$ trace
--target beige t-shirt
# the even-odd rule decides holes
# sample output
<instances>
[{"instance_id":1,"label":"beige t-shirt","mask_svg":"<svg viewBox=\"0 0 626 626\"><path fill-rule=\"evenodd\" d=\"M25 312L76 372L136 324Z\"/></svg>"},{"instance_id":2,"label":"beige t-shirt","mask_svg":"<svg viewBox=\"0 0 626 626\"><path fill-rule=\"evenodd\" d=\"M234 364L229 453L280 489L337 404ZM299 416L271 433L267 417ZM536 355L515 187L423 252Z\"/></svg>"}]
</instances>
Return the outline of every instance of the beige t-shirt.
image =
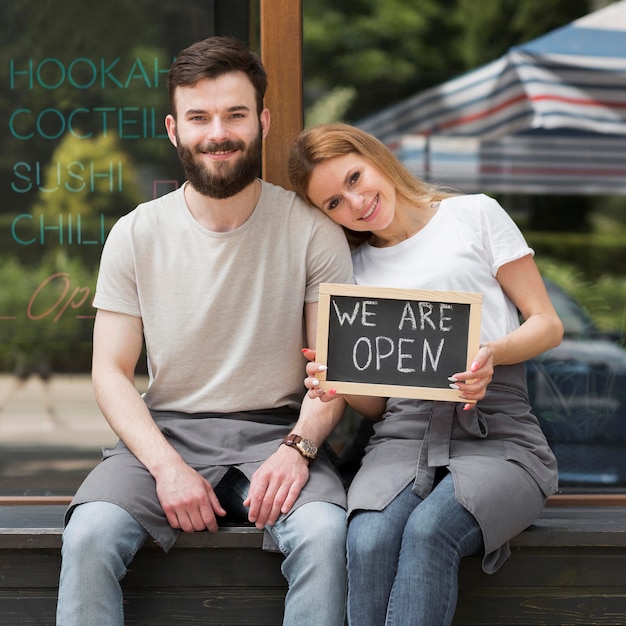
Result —
<instances>
[{"instance_id":1,"label":"beige t-shirt","mask_svg":"<svg viewBox=\"0 0 626 626\"><path fill-rule=\"evenodd\" d=\"M182 188L163 197L141 205L114 224L103 250L94 307L142 317L151 383L144 397L150 409L179 411L189 413L214 412L221 413L299 405L303 397L304 359L300 349L306 345L303 321L303 304L318 300L318 284L324 282L353 283L350 253L342 230L329 219L294 194L264 181L259 203L245 224L230 232L211 232L194 220L186 206Z\"/></svg>"}]
</instances>

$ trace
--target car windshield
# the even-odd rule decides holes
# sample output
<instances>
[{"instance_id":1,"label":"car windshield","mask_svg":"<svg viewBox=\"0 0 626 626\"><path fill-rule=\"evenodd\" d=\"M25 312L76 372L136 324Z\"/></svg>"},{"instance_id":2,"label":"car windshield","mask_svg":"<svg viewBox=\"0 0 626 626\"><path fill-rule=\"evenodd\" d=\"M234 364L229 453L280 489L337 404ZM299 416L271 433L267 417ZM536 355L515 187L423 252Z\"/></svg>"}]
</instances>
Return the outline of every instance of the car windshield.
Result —
<instances>
[{"instance_id":1,"label":"car windshield","mask_svg":"<svg viewBox=\"0 0 626 626\"><path fill-rule=\"evenodd\" d=\"M546 286L556 310L564 325L565 335L561 345L526 362L530 403L558 461L560 488L567 491L592 490L622 490L626 485L626 455L624 449L626 442L626 350L607 333L600 332L583 308L557 285L546 280Z\"/></svg>"}]
</instances>

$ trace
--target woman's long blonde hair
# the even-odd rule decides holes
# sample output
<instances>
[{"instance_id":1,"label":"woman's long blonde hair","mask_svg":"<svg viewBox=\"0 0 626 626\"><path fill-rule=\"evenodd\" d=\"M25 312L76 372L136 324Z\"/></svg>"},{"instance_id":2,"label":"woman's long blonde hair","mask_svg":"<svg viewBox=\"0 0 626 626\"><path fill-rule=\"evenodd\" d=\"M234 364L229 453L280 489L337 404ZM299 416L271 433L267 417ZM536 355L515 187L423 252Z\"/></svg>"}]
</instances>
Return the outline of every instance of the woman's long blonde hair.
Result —
<instances>
[{"instance_id":1,"label":"woman's long blonde hair","mask_svg":"<svg viewBox=\"0 0 626 626\"><path fill-rule=\"evenodd\" d=\"M311 176L316 166L330 159L348 154L355 153L372 163L394 186L398 196L417 205L433 202L458 194L428 183L414 176L407 169L383 143L371 135L353 126L342 123L317 125L301 132L292 145L288 163L288 175L293 189L310 202L308 193ZM357 232L345 229L350 243L354 246L368 239L372 233L366 232Z\"/></svg>"}]
</instances>

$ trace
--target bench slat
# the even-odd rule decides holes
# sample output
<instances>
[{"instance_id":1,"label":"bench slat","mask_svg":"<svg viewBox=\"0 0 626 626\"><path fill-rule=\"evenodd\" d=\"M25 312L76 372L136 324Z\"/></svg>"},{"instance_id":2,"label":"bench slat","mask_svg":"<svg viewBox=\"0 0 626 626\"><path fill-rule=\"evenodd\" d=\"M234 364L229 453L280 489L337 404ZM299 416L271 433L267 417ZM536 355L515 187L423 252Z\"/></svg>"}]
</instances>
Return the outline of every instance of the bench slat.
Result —
<instances>
[{"instance_id":1,"label":"bench slat","mask_svg":"<svg viewBox=\"0 0 626 626\"><path fill-rule=\"evenodd\" d=\"M539 520L512 541L512 556L495 575L482 573L480 557L466 558L461 563L459 581L459 603L453 626L523 626L570 624L626 626L626 506L589 507L576 505L547 507ZM177 626L222 624L243 626L280 625L286 585L280 571L282 555L261 551L263 533L252 526L222 528L217 534L208 532L183 534L167 556L154 542L147 542L138 553L123 583L128 626ZM3 626L54 625L64 505L27 505L16 506L0 505L0 612Z\"/></svg>"}]
</instances>

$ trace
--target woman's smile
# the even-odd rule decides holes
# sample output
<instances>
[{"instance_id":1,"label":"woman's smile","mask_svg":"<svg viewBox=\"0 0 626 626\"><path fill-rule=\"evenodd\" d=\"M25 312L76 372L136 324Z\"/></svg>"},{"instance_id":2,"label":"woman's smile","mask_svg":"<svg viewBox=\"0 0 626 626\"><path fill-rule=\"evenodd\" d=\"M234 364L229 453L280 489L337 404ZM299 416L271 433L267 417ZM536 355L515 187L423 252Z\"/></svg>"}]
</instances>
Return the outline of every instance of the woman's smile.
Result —
<instances>
[{"instance_id":1,"label":"woman's smile","mask_svg":"<svg viewBox=\"0 0 626 626\"><path fill-rule=\"evenodd\" d=\"M379 206L380 199L380 195L376 194L369 209L367 210L365 214L358 218L359 220L366 221L370 220L374 215L376 213Z\"/></svg>"}]
</instances>

